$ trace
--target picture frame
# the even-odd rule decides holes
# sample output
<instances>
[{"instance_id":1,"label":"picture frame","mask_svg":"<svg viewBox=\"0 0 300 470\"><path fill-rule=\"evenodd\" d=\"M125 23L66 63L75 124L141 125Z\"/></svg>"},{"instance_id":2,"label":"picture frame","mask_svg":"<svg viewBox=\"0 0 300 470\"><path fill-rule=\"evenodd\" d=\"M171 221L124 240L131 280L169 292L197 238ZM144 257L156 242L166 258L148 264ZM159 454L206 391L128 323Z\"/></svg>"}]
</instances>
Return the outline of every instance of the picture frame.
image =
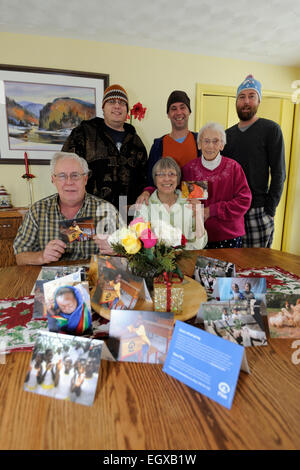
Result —
<instances>
[{"instance_id":1,"label":"picture frame","mask_svg":"<svg viewBox=\"0 0 300 470\"><path fill-rule=\"evenodd\" d=\"M0 70L0 164L24 164L24 155L26 151L29 164L48 164L52 156L56 151L60 151L64 142L73 128L78 126L82 120L96 117L103 117L102 102L104 90L109 84L109 75L100 73L34 67L5 65L1 64Z\"/></svg>"}]
</instances>

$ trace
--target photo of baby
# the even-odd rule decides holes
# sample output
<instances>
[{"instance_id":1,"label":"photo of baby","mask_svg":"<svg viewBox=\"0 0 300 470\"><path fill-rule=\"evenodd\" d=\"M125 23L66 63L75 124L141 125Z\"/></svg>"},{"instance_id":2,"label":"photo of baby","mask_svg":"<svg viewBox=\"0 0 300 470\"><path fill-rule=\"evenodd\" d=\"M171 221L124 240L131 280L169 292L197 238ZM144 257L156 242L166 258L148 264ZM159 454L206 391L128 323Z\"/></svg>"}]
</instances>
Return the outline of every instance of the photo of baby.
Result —
<instances>
[{"instance_id":1,"label":"photo of baby","mask_svg":"<svg viewBox=\"0 0 300 470\"><path fill-rule=\"evenodd\" d=\"M49 331L56 332L62 332L74 335L81 335L91 333L91 324L92 326L90 300L88 287L88 283L65 283L62 277L60 279L46 283L44 286L44 293L47 312L48 326Z\"/></svg>"}]
</instances>

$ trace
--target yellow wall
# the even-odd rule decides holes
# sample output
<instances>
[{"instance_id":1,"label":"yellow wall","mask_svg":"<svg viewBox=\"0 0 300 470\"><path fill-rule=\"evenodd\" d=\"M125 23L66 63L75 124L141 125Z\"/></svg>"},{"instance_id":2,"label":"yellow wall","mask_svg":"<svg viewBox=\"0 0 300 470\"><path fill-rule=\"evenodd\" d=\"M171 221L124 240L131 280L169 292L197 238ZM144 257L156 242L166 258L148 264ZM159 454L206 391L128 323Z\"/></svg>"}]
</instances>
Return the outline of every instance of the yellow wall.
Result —
<instances>
[{"instance_id":1,"label":"yellow wall","mask_svg":"<svg viewBox=\"0 0 300 470\"><path fill-rule=\"evenodd\" d=\"M0 63L5 64L67 69L110 74L110 84L119 83L127 89L131 105L140 100L147 109L146 118L141 122L136 121L136 128L149 151L153 139L169 131L169 122L166 113L166 103L168 95L175 89L184 89L191 98L192 112L195 108L196 83L202 83L232 86L237 86L247 74L252 73L261 81L265 89L290 92L292 82L300 78L300 69L270 65L259 63L189 54L145 48L62 38L0 33ZM26 182L20 178L25 169L20 165L0 165L0 184L4 184L11 195L15 206L27 204L28 200ZM34 181L34 200L50 195L54 190L49 177L48 166L34 166L30 169L37 177ZM195 113L191 115L190 128L194 130Z\"/></svg>"}]
</instances>

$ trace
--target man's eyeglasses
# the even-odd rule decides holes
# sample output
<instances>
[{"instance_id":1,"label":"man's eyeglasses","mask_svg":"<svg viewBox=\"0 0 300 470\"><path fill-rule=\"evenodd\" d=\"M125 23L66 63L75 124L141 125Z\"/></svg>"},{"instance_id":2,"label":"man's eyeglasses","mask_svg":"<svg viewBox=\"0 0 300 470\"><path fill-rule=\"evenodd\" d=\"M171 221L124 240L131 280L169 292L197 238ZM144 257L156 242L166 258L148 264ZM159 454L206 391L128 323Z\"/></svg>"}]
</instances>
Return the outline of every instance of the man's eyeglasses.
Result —
<instances>
[{"instance_id":1,"label":"man's eyeglasses","mask_svg":"<svg viewBox=\"0 0 300 470\"><path fill-rule=\"evenodd\" d=\"M154 175L157 177L177 177L177 174L173 172L163 173L165 172L159 172Z\"/></svg>"},{"instance_id":2,"label":"man's eyeglasses","mask_svg":"<svg viewBox=\"0 0 300 470\"><path fill-rule=\"evenodd\" d=\"M59 180L61 182L66 182L69 177L71 181L79 181L82 177L86 175L86 173L72 172L74 173L69 174L69 175L64 173L54 174L53 176Z\"/></svg>"},{"instance_id":3,"label":"man's eyeglasses","mask_svg":"<svg viewBox=\"0 0 300 470\"><path fill-rule=\"evenodd\" d=\"M220 140L221 139L201 139L202 141L205 145L209 145L211 142L214 146L215 145L219 144Z\"/></svg>"},{"instance_id":4,"label":"man's eyeglasses","mask_svg":"<svg viewBox=\"0 0 300 470\"><path fill-rule=\"evenodd\" d=\"M108 103L112 105L117 104L120 106L125 106L123 107L127 106L125 101L118 99L110 99L106 101Z\"/></svg>"}]
</instances>

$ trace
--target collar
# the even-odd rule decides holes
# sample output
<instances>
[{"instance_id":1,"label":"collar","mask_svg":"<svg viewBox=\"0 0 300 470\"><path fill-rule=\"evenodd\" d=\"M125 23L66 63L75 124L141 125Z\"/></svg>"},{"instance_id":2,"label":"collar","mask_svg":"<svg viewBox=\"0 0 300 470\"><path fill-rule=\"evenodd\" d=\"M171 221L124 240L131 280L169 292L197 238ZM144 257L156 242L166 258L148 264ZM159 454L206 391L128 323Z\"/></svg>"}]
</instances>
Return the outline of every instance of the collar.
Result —
<instances>
[{"instance_id":1,"label":"collar","mask_svg":"<svg viewBox=\"0 0 300 470\"><path fill-rule=\"evenodd\" d=\"M213 161L210 161L206 160L202 154L201 159L202 165L207 169L212 171L213 170L217 168L220 165L222 158L220 151Z\"/></svg>"},{"instance_id":2,"label":"collar","mask_svg":"<svg viewBox=\"0 0 300 470\"><path fill-rule=\"evenodd\" d=\"M84 211L84 213L88 203L88 195L85 191L85 194L82 205L77 212L74 218L78 218L82 212L83 211ZM59 202L59 195L58 193L54 196L56 196L56 207L59 215L65 219L67 218L61 213Z\"/></svg>"}]
</instances>

